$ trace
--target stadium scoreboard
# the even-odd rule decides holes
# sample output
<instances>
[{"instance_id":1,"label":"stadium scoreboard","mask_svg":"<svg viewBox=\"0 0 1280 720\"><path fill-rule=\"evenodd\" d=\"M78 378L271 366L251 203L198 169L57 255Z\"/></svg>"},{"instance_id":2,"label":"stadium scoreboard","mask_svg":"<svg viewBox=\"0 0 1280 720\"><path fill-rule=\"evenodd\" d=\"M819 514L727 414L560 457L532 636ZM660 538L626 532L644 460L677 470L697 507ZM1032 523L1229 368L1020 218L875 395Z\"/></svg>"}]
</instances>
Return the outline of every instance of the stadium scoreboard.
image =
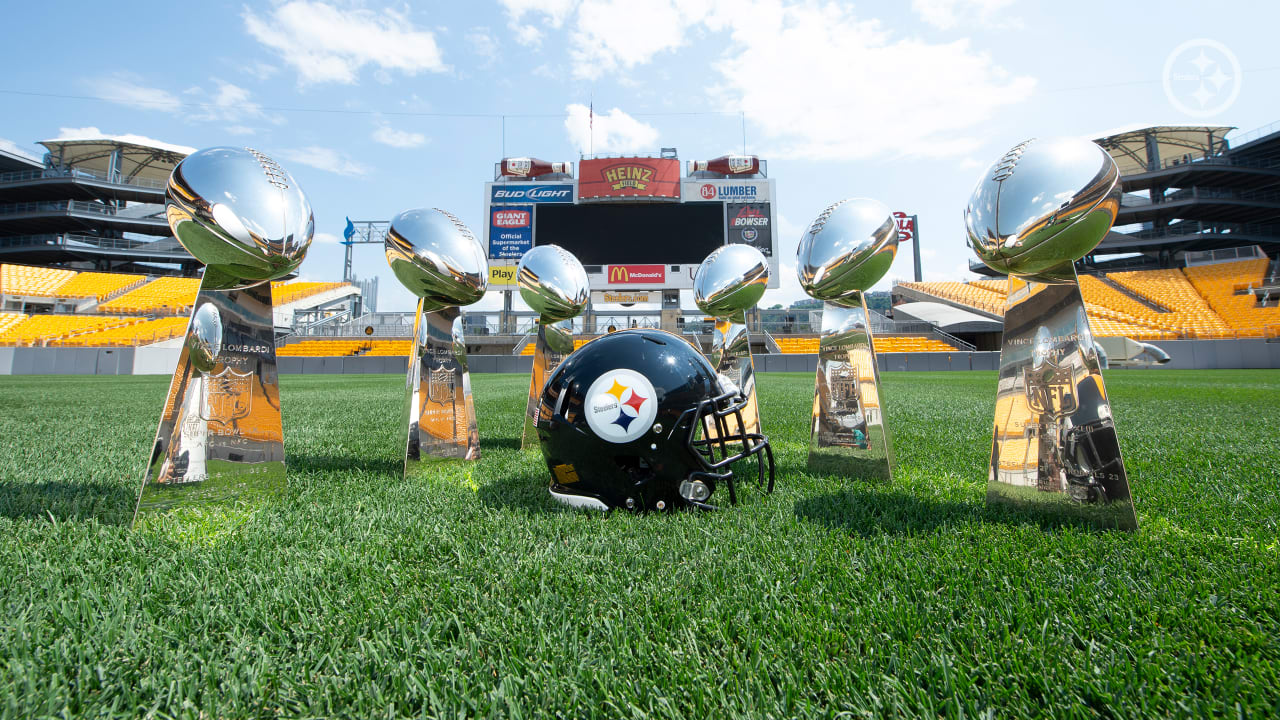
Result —
<instances>
[{"instance_id":1,"label":"stadium scoreboard","mask_svg":"<svg viewBox=\"0 0 1280 720\"><path fill-rule=\"evenodd\" d=\"M492 289L514 289L514 268L523 254L536 245L556 244L575 255L586 269L593 290L691 289L696 268L709 253L726 244L747 244L759 249L771 265L769 288L778 287L780 267L774 211L775 181L757 173L744 177L704 177L715 173L695 172L684 176L679 160L672 157L617 157L581 159L575 178L568 163L554 163L556 171L535 179L520 177L521 171L540 161L506 159L499 167L498 179L485 185L486 248ZM707 163L690 163L691 170ZM750 169L759 170L759 160Z\"/></svg>"}]
</instances>

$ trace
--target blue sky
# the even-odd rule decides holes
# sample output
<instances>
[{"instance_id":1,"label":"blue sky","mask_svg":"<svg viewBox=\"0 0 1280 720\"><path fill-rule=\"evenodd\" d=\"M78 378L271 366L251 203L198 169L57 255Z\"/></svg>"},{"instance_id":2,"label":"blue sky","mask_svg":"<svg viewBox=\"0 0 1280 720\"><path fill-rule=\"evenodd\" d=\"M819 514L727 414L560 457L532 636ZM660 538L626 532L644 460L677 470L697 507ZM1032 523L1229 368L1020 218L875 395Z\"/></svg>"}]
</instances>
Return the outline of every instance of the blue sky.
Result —
<instances>
[{"instance_id":1,"label":"blue sky","mask_svg":"<svg viewBox=\"0 0 1280 720\"><path fill-rule=\"evenodd\" d=\"M1136 125L1199 123L1237 126L1241 133L1280 120L1279 4L1251 2L1108 2L1040 3L1012 0L925 0L858 4L765 0L510 0L440 3L397 3L294 0L274 3L19 3L5 8L6 70L0 84L0 146L39 155L37 141L90 127L111 135L131 133L185 146L250 145L273 156L292 172L313 202L318 234L301 272L308 279L341 279L343 219L387 219L405 209L432 205L448 209L481 232L484 185L502 154L576 161L588 142L582 105L595 104L595 151L647 153L674 146L685 161L741 150L745 126L747 150L767 159L777 190L784 286L765 297L768 304L801 299L790 258L801 231L827 204L845 197L871 196L919 217L926 280L963 280L970 255L963 242L962 210L980 173L1013 144L1030 136L1088 135ZM379 248L357 247L356 273L381 276L381 310L410 309L411 299L388 272ZM910 250L905 248L882 286L911 274ZM501 306L492 293L480 307Z\"/></svg>"}]
</instances>

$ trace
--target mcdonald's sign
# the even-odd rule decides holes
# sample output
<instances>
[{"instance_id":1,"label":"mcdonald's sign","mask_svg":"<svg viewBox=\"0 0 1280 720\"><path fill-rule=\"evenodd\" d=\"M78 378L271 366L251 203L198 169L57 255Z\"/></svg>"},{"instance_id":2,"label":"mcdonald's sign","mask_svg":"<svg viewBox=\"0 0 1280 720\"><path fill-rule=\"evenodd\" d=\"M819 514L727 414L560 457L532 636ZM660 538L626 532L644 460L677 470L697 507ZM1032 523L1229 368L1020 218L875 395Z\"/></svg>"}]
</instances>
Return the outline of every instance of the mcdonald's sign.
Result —
<instances>
[{"instance_id":1,"label":"mcdonald's sign","mask_svg":"<svg viewBox=\"0 0 1280 720\"><path fill-rule=\"evenodd\" d=\"M608 284L664 284L666 279L665 275L666 269L665 265L607 265L607 280Z\"/></svg>"}]
</instances>

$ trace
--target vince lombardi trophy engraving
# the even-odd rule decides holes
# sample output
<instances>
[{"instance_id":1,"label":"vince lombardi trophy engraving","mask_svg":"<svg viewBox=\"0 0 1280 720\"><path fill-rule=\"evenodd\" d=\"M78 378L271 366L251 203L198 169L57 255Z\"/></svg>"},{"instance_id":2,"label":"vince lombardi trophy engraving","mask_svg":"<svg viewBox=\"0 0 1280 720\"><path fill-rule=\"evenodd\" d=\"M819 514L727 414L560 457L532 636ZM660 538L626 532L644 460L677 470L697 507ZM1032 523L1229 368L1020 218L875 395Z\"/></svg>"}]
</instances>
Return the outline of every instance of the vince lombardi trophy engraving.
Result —
<instances>
[{"instance_id":1,"label":"vince lombardi trophy engraving","mask_svg":"<svg viewBox=\"0 0 1280 720\"><path fill-rule=\"evenodd\" d=\"M769 279L769 266L761 251L746 245L734 244L715 249L701 264L694 275L694 300L700 310L715 319L713 343L708 358L717 373L733 382L748 400L741 415L746 428L729 427L730 433L762 434L753 362L746 320L746 310L754 307L763 295Z\"/></svg>"},{"instance_id":2,"label":"vince lombardi trophy engraving","mask_svg":"<svg viewBox=\"0 0 1280 720\"><path fill-rule=\"evenodd\" d=\"M575 347L571 320L582 312L589 298L589 282L585 270L575 256L556 245L543 245L532 248L521 257L517 271L517 280L522 298L538 315L534 356L522 434L522 449L539 446L534 424L543 386L548 376Z\"/></svg>"},{"instance_id":3,"label":"vince lombardi trophy engraving","mask_svg":"<svg viewBox=\"0 0 1280 720\"><path fill-rule=\"evenodd\" d=\"M1110 229L1120 205L1119 169L1113 159L1097 144L1083 139L1026 140L1009 151L986 172L973 192L965 213L967 243L984 264L1009 276L987 497L987 501L1031 505L1052 513L1083 517L1099 527L1136 530L1137 521L1100 364L1073 263L1094 249Z\"/></svg>"},{"instance_id":4,"label":"vince lombardi trophy engraving","mask_svg":"<svg viewBox=\"0 0 1280 720\"><path fill-rule=\"evenodd\" d=\"M809 470L870 479L891 480L893 459L891 438L886 424L871 326L863 294L884 276L895 258L898 242L897 224L889 208L879 201L861 198L843 200L828 207L810 226L799 243L797 273L802 287L811 297L824 301L808 463Z\"/></svg>"},{"instance_id":5,"label":"vince lombardi trophy engraving","mask_svg":"<svg viewBox=\"0 0 1280 720\"><path fill-rule=\"evenodd\" d=\"M479 438L471 391L462 318L459 306L475 303L484 296L488 279L484 250L470 230L457 217L440 209L415 209L402 212L392 220L385 239L385 253L389 266L402 284L419 298L407 373L405 414L402 425L406 429L405 476L412 476L434 460L456 459L473 460L480 458Z\"/></svg>"},{"instance_id":6,"label":"vince lombardi trophy engraving","mask_svg":"<svg viewBox=\"0 0 1280 720\"><path fill-rule=\"evenodd\" d=\"M173 376L139 494L135 522L146 513L225 502L253 504L256 499L282 494L286 481L270 281L291 274L303 261L313 236L314 222L310 204L291 176L267 156L247 148L216 147L199 151L183 159L172 171L166 190L166 218L176 238L205 268L182 350Z\"/></svg>"}]
</instances>

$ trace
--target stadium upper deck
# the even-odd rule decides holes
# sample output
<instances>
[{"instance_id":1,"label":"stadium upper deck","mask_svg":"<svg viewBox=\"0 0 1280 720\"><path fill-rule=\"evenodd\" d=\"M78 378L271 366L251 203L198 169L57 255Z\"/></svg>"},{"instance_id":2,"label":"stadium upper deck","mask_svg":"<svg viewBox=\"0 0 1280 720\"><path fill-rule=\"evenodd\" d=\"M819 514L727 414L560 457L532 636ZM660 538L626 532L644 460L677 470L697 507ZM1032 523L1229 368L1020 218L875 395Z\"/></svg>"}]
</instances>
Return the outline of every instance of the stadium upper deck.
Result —
<instances>
[{"instance_id":1,"label":"stadium upper deck","mask_svg":"<svg viewBox=\"0 0 1280 720\"><path fill-rule=\"evenodd\" d=\"M130 135L62 138L40 142L47 150L42 163L6 152L0 158L0 260L87 269L193 274L199 266L172 236L164 216L164 188L172 167L194 149Z\"/></svg>"}]
</instances>

